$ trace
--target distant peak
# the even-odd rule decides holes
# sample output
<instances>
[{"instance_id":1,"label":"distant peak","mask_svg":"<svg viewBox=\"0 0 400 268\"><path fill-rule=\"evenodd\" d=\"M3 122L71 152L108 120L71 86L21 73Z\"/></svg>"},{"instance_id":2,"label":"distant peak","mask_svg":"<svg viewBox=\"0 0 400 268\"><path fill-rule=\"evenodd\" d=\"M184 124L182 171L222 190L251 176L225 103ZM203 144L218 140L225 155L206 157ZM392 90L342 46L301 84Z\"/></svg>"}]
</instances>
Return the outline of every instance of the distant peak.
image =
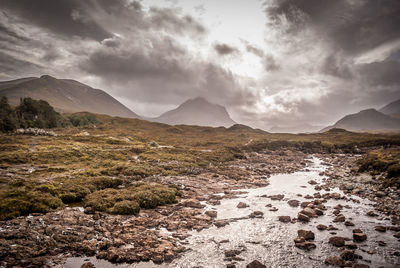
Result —
<instances>
[{"instance_id":1,"label":"distant peak","mask_svg":"<svg viewBox=\"0 0 400 268\"><path fill-rule=\"evenodd\" d=\"M361 110L360 113L375 113L379 112L375 109L371 108L369 109Z\"/></svg>"},{"instance_id":2,"label":"distant peak","mask_svg":"<svg viewBox=\"0 0 400 268\"><path fill-rule=\"evenodd\" d=\"M198 97L193 98L188 100L188 101L193 102L210 102L203 97L198 96Z\"/></svg>"},{"instance_id":3,"label":"distant peak","mask_svg":"<svg viewBox=\"0 0 400 268\"><path fill-rule=\"evenodd\" d=\"M39 78L42 79L57 79L49 75L43 75Z\"/></svg>"}]
</instances>

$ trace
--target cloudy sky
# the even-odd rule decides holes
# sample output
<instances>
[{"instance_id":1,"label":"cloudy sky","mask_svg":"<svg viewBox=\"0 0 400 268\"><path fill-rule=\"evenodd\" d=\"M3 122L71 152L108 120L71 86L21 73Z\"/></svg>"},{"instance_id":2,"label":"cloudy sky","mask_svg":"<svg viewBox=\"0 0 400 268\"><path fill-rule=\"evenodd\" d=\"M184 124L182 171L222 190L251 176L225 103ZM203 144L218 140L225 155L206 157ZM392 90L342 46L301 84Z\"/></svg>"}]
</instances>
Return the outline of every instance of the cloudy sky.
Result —
<instances>
[{"instance_id":1,"label":"cloudy sky","mask_svg":"<svg viewBox=\"0 0 400 268\"><path fill-rule=\"evenodd\" d=\"M400 1L396 0L170 0L0 0L0 80L9 80L22 77L49 74L58 78L71 78L108 92L137 113L144 116L155 116L175 107L189 98L202 96L213 102L225 105L235 121L264 129L277 125L282 126L302 123L326 125L334 122L344 115L370 107L378 108L400 97Z\"/></svg>"}]
</instances>

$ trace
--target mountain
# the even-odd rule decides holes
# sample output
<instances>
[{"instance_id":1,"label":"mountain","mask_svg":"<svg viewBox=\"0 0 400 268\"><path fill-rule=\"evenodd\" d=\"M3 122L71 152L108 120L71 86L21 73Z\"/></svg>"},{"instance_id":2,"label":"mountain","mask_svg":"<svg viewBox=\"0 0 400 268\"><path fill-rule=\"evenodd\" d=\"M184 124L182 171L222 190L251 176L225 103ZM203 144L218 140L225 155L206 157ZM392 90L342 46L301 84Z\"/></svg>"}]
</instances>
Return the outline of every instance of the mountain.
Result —
<instances>
[{"instance_id":1,"label":"mountain","mask_svg":"<svg viewBox=\"0 0 400 268\"><path fill-rule=\"evenodd\" d=\"M99 89L95 89L88 86L77 81L66 79L57 79L48 75L44 75L39 78L33 77L25 78L9 81L0 82L0 96L7 96L10 104L14 106L18 105L21 97L30 97L37 100L41 99L46 101L58 111L64 113L82 112L83 111L114 116L133 118L138 118L140 117L107 93Z\"/></svg>"},{"instance_id":2,"label":"mountain","mask_svg":"<svg viewBox=\"0 0 400 268\"><path fill-rule=\"evenodd\" d=\"M316 126L305 123L306 124L299 124L292 126L274 126L269 129L269 132L274 133L296 133L294 134L301 133L308 133L317 132L323 127L319 126Z\"/></svg>"},{"instance_id":3,"label":"mountain","mask_svg":"<svg viewBox=\"0 0 400 268\"><path fill-rule=\"evenodd\" d=\"M205 126L218 127L220 126L229 127L236 124L230 117L224 106L219 105L210 103L206 99L199 97L192 99L190 99L183 103L175 109L169 111L163 114L156 118L150 119L152 121L174 125L181 125L179 124L192 125Z\"/></svg>"},{"instance_id":4,"label":"mountain","mask_svg":"<svg viewBox=\"0 0 400 268\"><path fill-rule=\"evenodd\" d=\"M333 128L339 128L344 129L350 131L370 131L374 132L395 131L400 131L400 119L389 116L374 109L368 109L359 112L355 114L348 115L344 117L338 121L332 126L326 128L320 131L325 131L329 130Z\"/></svg>"},{"instance_id":5,"label":"mountain","mask_svg":"<svg viewBox=\"0 0 400 268\"><path fill-rule=\"evenodd\" d=\"M400 98L399 100L392 102L380 109L379 112L383 113L387 115L389 115L400 118Z\"/></svg>"}]
</instances>

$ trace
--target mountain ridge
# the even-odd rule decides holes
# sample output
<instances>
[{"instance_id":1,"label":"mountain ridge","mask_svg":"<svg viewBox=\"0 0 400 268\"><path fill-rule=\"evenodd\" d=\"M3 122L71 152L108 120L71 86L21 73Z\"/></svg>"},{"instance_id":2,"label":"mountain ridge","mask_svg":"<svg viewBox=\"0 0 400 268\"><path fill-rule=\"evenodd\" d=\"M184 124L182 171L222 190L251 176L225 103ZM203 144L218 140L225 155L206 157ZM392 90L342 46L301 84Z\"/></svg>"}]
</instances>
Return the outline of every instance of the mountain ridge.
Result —
<instances>
[{"instance_id":1,"label":"mountain ridge","mask_svg":"<svg viewBox=\"0 0 400 268\"><path fill-rule=\"evenodd\" d=\"M0 96L6 96L11 105L18 105L21 97L30 97L34 99L42 99L48 102L59 112L66 113L83 112L83 111L114 116L133 118L141 118L139 116L103 90L93 88L78 81L70 79L58 79L48 75L42 75L40 78L34 77L22 78L14 80L0 82Z\"/></svg>"},{"instance_id":2,"label":"mountain ridge","mask_svg":"<svg viewBox=\"0 0 400 268\"><path fill-rule=\"evenodd\" d=\"M156 122L164 123L172 125L192 125L205 126L218 127L222 126L225 127L229 127L237 123L232 119L224 106L217 104L212 103L202 97L196 97L185 101L176 108L166 112L155 118L149 118L148 120Z\"/></svg>"}]
</instances>

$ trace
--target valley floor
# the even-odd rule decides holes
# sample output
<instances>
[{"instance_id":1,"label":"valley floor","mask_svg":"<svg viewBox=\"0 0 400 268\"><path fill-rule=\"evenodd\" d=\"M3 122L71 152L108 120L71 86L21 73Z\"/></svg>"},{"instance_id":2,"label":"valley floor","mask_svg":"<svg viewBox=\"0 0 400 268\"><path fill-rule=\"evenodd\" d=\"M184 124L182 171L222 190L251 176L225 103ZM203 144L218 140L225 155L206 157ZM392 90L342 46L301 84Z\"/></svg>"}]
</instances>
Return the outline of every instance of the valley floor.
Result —
<instances>
[{"instance_id":1,"label":"valley floor","mask_svg":"<svg viewBox=\"0 0 400 268\"><path fill-rule=\"evenodd\" d=\"M83 257L82 261L91 256L115 263L126 263L141 262L164 263L173 267L213 267L212 263L217 263L214 267L243 267L250 262L258 260L272 267L287 265L292 267L323 266L329 264L363 267L378 264L388 267L400 266L400 220L400 190L396 188L382 188L368 175L355 173L357 155L316 154L313 159L309 154L291 150L270 151L265 150L261 153L247 153L245 157L227 163L221 167L210 165L194 175L168 175L150 176L143 179L144 183L168 185L172 183L179 188L180 196L177 203L159 206L154 209L142 209L137 216L113 215L101 212L86 210L78 204L68 206L61 210L42 214L33 214L0 222L0 267L63 267L65 261L72 257ZM254 251L252 246L263 245L264 251L274 252L274 242L281 234L285 240L284 245L290 253L285 261L284 255L274 263L266 263L263 251ZM291 189L280 188L275 174L305 174L308 183L302 183ZM207 259L199 248L206 249L210 242L213 255ZM236 230L237 234L222 240L221 235L228 231ZM240 232L249 236L249 231L253 234L239 243L235 237L241 238ZM361 210L353 214L360 203L371 210ZM316 157L321 160L320 169L313 168ZM264 228L261 233L257 232L260 223ZM245 173L245 179L233 175ZM277 230L282 230L274 237L269 237ZM387 239L376 239L383 233ZM303 228L312 232L296 232ZM271 187L275 190L269 195Z\"/></svg>"}]
</instances>

